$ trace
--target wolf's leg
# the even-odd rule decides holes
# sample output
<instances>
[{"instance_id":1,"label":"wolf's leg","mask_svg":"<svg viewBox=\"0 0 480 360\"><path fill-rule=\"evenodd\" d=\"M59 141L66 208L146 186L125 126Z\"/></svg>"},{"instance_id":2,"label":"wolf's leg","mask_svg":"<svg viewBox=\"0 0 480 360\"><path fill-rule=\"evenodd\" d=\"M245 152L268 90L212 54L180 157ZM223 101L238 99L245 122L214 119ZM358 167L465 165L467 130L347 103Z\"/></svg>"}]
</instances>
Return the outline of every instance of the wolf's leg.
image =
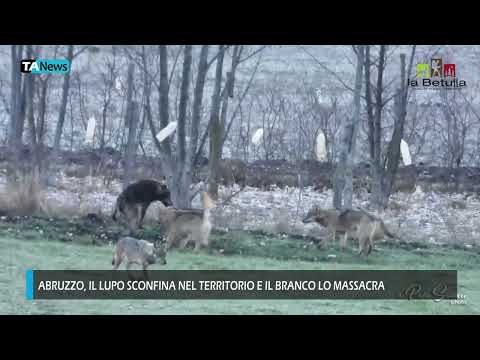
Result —
<instances>
[{"instance_id":1,"label":"wolf's leg","mask_svg":"<svg viewBox=\"0 0 480 360\"><path fill-rule=\"evenodd\" d=\"M344 251L346 247L348 235L348 232L345 232L345 234L342 240L341 245L341 250Z\"/></svg>"},{"instance_id":2,"label":"wolf's leg","mask_svg":"<svg viewBox=\"0 0 480 360\"><path fill-rule=\"evenodd\" d=\"M195 252L199 252L201 248L201 244L199 240L197 239L195 242L195 246L194 250Z\"/></svg>"},{"instance_id":3,"label":"wolf's leg","mask_svg":"<svg viewBox=\"0 0 480 360\"><path fill-rule=\"evenodd\" d=\"M144 203L141 205L140 216L138 227L141 228L139 229L143 228L143 223L146 212L148 208L149 204L145 203Z\"/></svg>"},{"instance_id":4,"label":"wolf's leg","mask_svg":"<svg viewBox=\"0 0 480 360\"><path fill-rule=\"evenodd\" d=\"M136 205L132 205L134 206L129 207L127 211L126 210L127 225L131 234L135 234L135 230L137 229L138 223L138 208Z\"/></svg>"},{"instance_id":5,"label":"wolf's leg","mask_svg":"<svg viewBox=\"0 0 480 360\"><path fill-rule=\"evenodd\" d=\"M209 246L209 241L211 230L208 230L208 231L203 234L202 233L201 244L207 247Z\"/></svg>"},{"instance_id":6,"label":"wolf's leg","mask_svg":"<svg viewBox=\"0 0 480 360\"><path fill-rule=\"evenodd\" d=\"M113 262L113 270L117 270L120 265L121 265L122 261L123 260L121 256L120 255L119 257L117 253L114 257Z\"/></svg>"},{"instance_id":7,"label":"wolf's leg","mask_svg":"<svg viewBox=\"0 0 480 360\"><path fill-rule=\"evenodd\" d=\"M180 248L184 249L188 243L192 240L192 236L193 235L189 234L181 240L179 246Z\"/></svg>"},{"instance_id":8,"label":"wolf's leg","mask_svg":"<svg viewBox=\"0 0 480 360\"><path fill-rule=\"evenodd\" d=\"M172 228L168 233L166 243L166 250L168 251L173 246L175 241L176 233Z\"/></svg>"},{"instance_id":9,"label":"wolf's leg","mask_svg":"<svg viewBox=\"0 0 480 360\"><path fill-rule=\"evenodd\" d=\"M371 252L373 248L371 241L368 245L368 250L366 255L368 256Z\"/></svg>"},{"instance_id":10,"label":"wolf's leg","mask_svg":"<svg viewBox=\"0 0 480 360\"><path fill-rule=\"evenodd\" d=\"M359 241L359 251L358 255L361 255L363 252L365 240L365 237L362 235L360 235L358 239Z\"/></svg>"},{"instance_id":11,"label":"wolf's leg","mask_svg":"<svg viewBox=\"0 0 480 360\"><path fill-rule=\"evenodd\" d=\"M112 261L113 269L116 270L118 269L124 258L124 253L121 245L117 244Z\"/></svg>"},{"instance_id":12,"label":"wolf's leg","mask_svg":"<svg viewBox=\"0 0 480 360\"><path fill-rule=\"evenodd\" d=\"M376 235L379 224L378 222L375 222L373 226L372 230L369 235L369 248L367 256L373 250L375 235Z\"/></svg>"},{"instance_id":13,"label":"wolf's leg","mask_svg":"<svg viewBox=\"0 0 480 360\"><path fill-rule=\"evenodd\" d=\"M335 238L335 228L329 227L328 228L328 233L323 242L322 247L325 249L327 249L329 244L329 241L333 241L334 244Z\"/></svg>"},{"instance_id":14,"label":"wolf's leg","mask_svg":"<svg viewBox=\"0 0 480 360\"><path fill-rule=\"evenodd\" d=\"M205 235L202 234L201 236L196 238L195 241L195 246L194 251L197 252L201 250L202 244L206 246L207 244L205 239Z\"/></svg>"}]
</instances>

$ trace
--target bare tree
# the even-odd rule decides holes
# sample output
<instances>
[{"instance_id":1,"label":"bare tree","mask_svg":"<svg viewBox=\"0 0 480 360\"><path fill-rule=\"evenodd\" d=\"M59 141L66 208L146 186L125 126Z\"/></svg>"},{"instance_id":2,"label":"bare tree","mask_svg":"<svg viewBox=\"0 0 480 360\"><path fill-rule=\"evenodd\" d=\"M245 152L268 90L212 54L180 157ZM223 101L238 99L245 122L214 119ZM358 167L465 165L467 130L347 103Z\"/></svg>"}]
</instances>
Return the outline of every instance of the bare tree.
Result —
<instances>
[{"instance_id":1,"label":"bare tree","mask_svg":"<svg viewBox=\"0 0 480 360\"><path fill-rule=\"evenodd\" d=\"M112 102L113 97L112 92L117 78L116 61L116 51L114 46L112 59L106 61L106 72L101 74L104 86L102 89L102 116L101 120L100 141L100 149L104 148L106 143L106 139L105 139L107 127L107 117L109 112L109 108ZM145 86L149 86L150 82L145 81ZM147 101L150 101L149 97Z\"/></svg>"},{"instance_id":2,"label":"bare tree","mask_svg":"<svg viewBox=\"0 0 480 360\"><path fill-rule=\"evenodd\" d=\"M192 195L190 188L192 177L192 166L196 152L195 145L198 140L198 129L203 93L203 89L208 68L208 45L202 46L194 92L192 121L190 123L190 141L187 145L187 109L189 98L192 62L192 45L186 45L183 49L183 67L181 77L180 95L178 105L177 118L176 147L174 152L170 139L166 139L161 143L155 138L157 130L153 121L153 117L147 114L147 118L153 139L159 155L162 171L165 176L172 195L172 200L176 207L187 208L191 206ZM168 50L166 45L159 45L160 79L158 84L159 94L159 104L160 124L162 128L169 124L169 93L172 76L168 74ZM147 71L146 66L143 71Z\"/></svg>"},{"instance_id":3,"label":"bare tree","mask_svg":"<svg viewBox=\"0 0 480 360\"><path fill-rule=\"evenodd\" d=\"M212 97L212 101L210 113L210 140L209 163L209 192L215 197L218 193L219 171L219 166L221 153L219 151L222 135L222 128L220 120L221 92L221 88L225 47L224 45L219 45L218 50L219 55L216 60L215 83Z\"/></svg>"},{"instance_id":4,"label":"bare tree","mask_svg":"<svg viewBox=\"0 0 480 360\"><path fill-rule=\"evenodd\" d=\"M408 91L406 73L405 54L400 54L400 63L401 81L400 86L394 99L394 106L395 112L394 121L395 121L393 134L388 146L384 163L385 173L385 177L383 185L383 198L381 203L385 208L392 191L400 160L400 147L404 132L404 126L407 113L407 107ZM408 74L410 74L416 47L413 46L408 70Z\"/></svg>"},{"instance_id":5,"label":"bare tree","mask_svg":"<svg viewBox=\"0 0 480 360\"><path fill-rule=\"evenodd\" d=\"M407 111L408 88L406 82L405 55L401 53L401 64L400 68L401 78L400 88L394 93L394 130L384 158L382 155L382 146L381 142L382 136L382 111L385 105L392 97L385 99L383 97L384 88L383 85L383 76L385 67L386 53L386 46L381 44L377 64L378 70L375 101L375 110L373 122L374 127L373 142L373 150L374 156L372 170L372 180L373 182L371 203L378 208L385 208L392 191L400 157L400 144L403 137L404 127ZM409 75L413 65L413 61L415 54L415 47L413 45L408 70ZM371 107L371 97L366 97L367 108ZM372 112L368 111L369 117Z\"/></svg>"},{"instance_id":6,"label":"bare tree","mask_svg":"<svg viewBox=\"0 0 480 360\"><path fill-rule=\"evenodd\" d=\"M54 151L58 151L60 147L60 142L63 129L64 120L65 120L66 111L68 96L70 85L70 70L64 76L64 80L62 88L62 96L60 108L59 115L57 122L54 141L54 145L53 147ZM73 59L74 45L69 45L68 48L67 59L70 64L71 69L71 63Z\"/></svg>"},{"instance_id":7,"label":"bare tree","mask_svg":"<svg viewBox=\"0 0 480 360\"><path fill-rule=\"evenodd\" d=\"M127 108L125 122L128 127L128 138L125 162L123 186L125 188L132 182L133 176L135 156L137 147L136 136L138 120L138 107L133 97L134 89L134 73L135 67L133 63L131 63L128 69L127 92Z\"/></svg>"},{"instance_id":8,"label":"bare tree","mask_svg":"<svg viewBox=\"0 0 480 360\"><path fill-rule=\"evenodd\" d=\"M17 150L21 143L21 139L23 128L22 109L21 109L23 100L22 98L24 93L22 90L22 77L18 67L23 56L23 45L11 45L11 105L9 135L9 143L12 148Z\"/></svg>"},{"instance_id":9,"label":"bare tree","mask_svg":"<svg viewBox=\"0 0 480 360\"><path fill-rule=\"evenodd\" d=\"M345 119L343 129L339 162L335 171L334 178L334 187L333 206L337 209L352 208L352 200L353 192L352 175L353 159L355 151L355 147L360 117L360 102L362 83L362 75L364 66L365 48L362 44L353 48L357 57L354 98L353 102L354 110L353 117Z\"/></svg>"},{"instance_id":10,"label":"bare tree","mask_svg":"<svg viewBox=\"0 0 480 360\"><path fill-rule=\"evenodd\" d=\"M459 101L456 92L452 91L448 91L444 89L440 93L442 99L441 104L441 109L445 118L446 132L446 136L441 133L445 144L444 148L447 150L445 155L446 159L446 165L451 169L454 167L460 167L465 153L465 143L467 132L469 126L470 108L463 102Z\"/></svg>"},{"instance_id":11,"label":"bare tree","mask_svg":"<svg viewBox=\"0 0 480 360\"><path fill-rule=\"evenodd\" d=\"M14 155L13 165L10 169L8 176L12 181L15 177L15 169L17 169L19 165L19 157L22 144L22 137L24 125L24 110L26 94L25 84L22 90L22 77L19 68L20 61L23 55L23 45L11 45L11 79L10 118L8 143Z\"/></svg>"}]
</instances>

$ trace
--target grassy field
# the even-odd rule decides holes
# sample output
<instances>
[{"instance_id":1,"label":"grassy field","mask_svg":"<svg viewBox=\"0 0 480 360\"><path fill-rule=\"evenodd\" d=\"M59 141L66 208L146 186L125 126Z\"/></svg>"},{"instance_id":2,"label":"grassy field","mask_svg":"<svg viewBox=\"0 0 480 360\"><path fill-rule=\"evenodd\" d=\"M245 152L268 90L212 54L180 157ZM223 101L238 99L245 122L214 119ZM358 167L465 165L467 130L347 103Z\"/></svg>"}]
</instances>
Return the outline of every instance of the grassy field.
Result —
<instances>
[{"instance_id":1,"label":"grassy field","mask_svg":"<svg viewBox=\"0 0 480 360\"><path fill-rule=\"evenodd\" d=\"M10 225L3 224L0 228L0 314L480 314L480 257L477 250L470 250L413 245L381 243L368 260L362 260L351 250L342 253L335 248L327 251L318 248L315 243L287 236L240 232L213 235L212 249L198 254L189 249L172 251L168 256L168 266L154 265L151 269L234 269L238 270L263 269L279 270L390 269L458 269L459 293L465 296L465 304L451 304L449 300L438 303L429 300L411 301L385 300L381 301L323 300L294 301L286 300L142 300L138 301L120 300L49 300L25 301L25 269L111 269L112 245L96 246L73 242L60 242L53 239L53 232L45 239L45 232L30 230L19 231Z\"/></svg>"}]
</instances>

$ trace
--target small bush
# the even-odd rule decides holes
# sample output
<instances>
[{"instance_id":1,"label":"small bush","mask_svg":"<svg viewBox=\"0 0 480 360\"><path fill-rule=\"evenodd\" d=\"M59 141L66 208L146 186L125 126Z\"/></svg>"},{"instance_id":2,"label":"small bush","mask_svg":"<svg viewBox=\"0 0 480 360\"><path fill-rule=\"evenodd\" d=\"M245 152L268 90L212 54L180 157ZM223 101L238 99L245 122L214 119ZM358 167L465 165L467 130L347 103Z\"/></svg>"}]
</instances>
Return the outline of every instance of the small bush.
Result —
<instances>
[{"instance_id":1,"label":"small bush","mask_svg":"<svg viewBox=\"0 0 480 360\"><path fill-rule=\"evenodd\" d=\"M4 193L0 193L0 209L10 214L17 216L23 216L38 215L45 212L45 203L41 189L39 174L30 174L18 176L16 180L7 183Z\"/></svg>"}]
</instances>

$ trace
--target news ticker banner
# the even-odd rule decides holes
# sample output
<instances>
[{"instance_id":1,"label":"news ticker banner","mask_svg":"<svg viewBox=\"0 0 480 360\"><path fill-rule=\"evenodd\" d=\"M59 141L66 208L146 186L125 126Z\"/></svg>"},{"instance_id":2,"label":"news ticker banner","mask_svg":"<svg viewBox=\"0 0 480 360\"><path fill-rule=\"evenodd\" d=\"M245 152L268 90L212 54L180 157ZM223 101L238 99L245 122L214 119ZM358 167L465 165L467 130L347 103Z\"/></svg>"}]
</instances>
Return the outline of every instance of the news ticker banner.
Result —
<instances>
[{"instance_id":1,"label":"news ticker banner","mask_svg":"<svg viewBox=\"0 0 480 360\"><path fill-rule=\"evenodd\" d=\"M394 270L377 271L371 270L341 270L337 271L303 270L169 270L133 271L119 270L74 270L70 271L48 270L26 270L26 298L30 300L43 299L246 299L402 299L406 300L449 299L457 299L457 271L417 270L398 271Z\"/></svg>"}]
</instances>

